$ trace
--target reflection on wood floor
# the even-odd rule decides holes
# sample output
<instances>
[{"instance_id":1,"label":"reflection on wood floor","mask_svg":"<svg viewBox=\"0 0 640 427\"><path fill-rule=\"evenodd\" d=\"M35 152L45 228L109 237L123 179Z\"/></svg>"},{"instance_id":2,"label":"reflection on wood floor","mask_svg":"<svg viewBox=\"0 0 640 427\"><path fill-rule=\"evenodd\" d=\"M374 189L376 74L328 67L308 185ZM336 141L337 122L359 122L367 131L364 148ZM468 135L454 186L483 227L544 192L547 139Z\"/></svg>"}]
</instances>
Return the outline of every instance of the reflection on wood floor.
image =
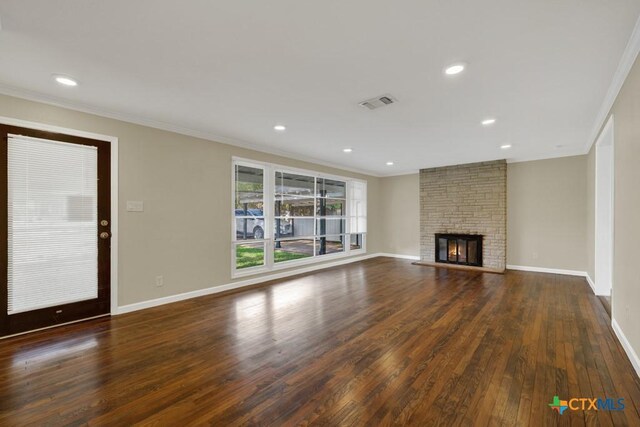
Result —
<instances>
[{"instance_id":1,"label":"reflection on wood floor","mask_svg":"<svg viewBox=\"0 0 640 427\"><path fill-rule=\"evenodd\" d=\"M0 425L62 425L88 423L99 425L128 425L139 422L162 425L212 424L217 425L266 424L384 425L394 423L416 425L554 425L560 422L573 425L640 425L640 383L611 330L606 312L583 278L511 271L502 275L415 266L404 260L378 258L266 284L239 292L204 297L106 319L98 320L0 341ZM625 398L625 411L567 411L561 416L548 406L555 396Z\"/></svg>"}]
</instances>

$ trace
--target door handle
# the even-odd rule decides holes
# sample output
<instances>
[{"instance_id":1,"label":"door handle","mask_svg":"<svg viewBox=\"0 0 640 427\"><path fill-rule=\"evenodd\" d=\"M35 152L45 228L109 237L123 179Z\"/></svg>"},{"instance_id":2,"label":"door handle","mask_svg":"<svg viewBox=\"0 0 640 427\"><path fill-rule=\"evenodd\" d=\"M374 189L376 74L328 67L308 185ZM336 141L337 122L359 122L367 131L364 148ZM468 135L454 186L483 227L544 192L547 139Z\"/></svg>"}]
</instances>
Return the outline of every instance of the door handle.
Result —
<instances>
[{"instance_id":1,"label":"door handle","mask_svg":"<svg viewBox=\"0 0 640 427\"><path fill-rule=\"evenodd\" d=\"M105 231L103 232L101 232L99 236L102 239L108 239L110 237L110 233Z\"/></svg>"}]
</instances>

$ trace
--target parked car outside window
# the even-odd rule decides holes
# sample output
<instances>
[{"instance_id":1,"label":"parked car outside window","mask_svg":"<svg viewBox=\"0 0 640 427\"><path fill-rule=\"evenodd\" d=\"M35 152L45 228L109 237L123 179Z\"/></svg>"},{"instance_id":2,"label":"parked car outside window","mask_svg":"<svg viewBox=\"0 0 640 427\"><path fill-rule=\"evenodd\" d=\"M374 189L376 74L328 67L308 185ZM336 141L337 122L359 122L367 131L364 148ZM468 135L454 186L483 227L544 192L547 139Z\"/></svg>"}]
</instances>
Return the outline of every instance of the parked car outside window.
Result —
<instances>
[{"instance_id":1,"label":"parked car outside window","mask_svg":"<svg viewBox=\"0 0 640 427\"><path fill-rule=\"evenodd\" d=\"M255 239L265 239L264 231L265 229L264 218L264 212L260 209L250 209L246 210L240 209L235 209L236 223L236 234L238 238L247 238L251 237ZM290 221L284 220L280 220L280 235L282 236L290 234L291 226Z\"/></svg>"}]
</instances>

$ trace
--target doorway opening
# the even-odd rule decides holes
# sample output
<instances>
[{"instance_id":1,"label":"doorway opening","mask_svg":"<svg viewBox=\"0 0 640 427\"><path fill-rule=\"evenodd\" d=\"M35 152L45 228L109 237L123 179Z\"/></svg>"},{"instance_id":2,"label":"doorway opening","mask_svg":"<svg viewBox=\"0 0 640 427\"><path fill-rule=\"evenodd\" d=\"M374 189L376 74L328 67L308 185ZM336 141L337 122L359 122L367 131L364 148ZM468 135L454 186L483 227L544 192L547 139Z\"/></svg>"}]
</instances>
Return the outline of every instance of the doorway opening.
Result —
<instances>
[{"instance_id":1,"label":"doorway opening","mask_svg":"<svg viewBox=\"0 0 640 427\"><path fill-rule=\"evenodd\" d=\"M600 296L611 297L613 285L613 271L614 205L614 120L612 115L608 121L596 143L595 216L595 293Z\"/></svg>"}]
</instances>

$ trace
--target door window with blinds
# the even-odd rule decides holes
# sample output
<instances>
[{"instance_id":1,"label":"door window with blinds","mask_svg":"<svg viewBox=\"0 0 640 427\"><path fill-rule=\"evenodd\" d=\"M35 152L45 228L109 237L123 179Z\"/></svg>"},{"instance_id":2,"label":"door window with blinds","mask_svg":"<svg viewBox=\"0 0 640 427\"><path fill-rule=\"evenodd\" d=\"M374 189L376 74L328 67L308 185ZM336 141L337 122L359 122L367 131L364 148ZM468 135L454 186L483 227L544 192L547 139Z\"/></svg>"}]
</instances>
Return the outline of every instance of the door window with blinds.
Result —
<instances>
[{"instance_id":1,"label":"door window with blinds","mask_svg":"<svg viewBox=\"0 0 640 427\"><path fill-rule=\"evenodd\" d=\"M366 233L366 182L349 178L329 176L309 171L293 170L276 165L235 159L233 165L233 185L234 197L232 259L234 276L304 263L311 263L332 257L346 256L364 252Z\"/></svg>"},{"instance_id":2,"label":"door window with blinds","mask_svg":"<svg viewBox=\"0 0 640 427\"><path fill-rule=\"evenodd\" d=\"M97 147L20 137L9 137L8 144L8 313L11 314L90 299L97 298Z\"/></svg>"},{"instance_id":3,"label":"door window with blinds","mask_svg":"<svg viewBox=\"0 0 640 427\"><path fill-rule=\"evenodd\" d=\"M5 285L0 290L0 336L51 326L107 313L110 309L110 147L109 142L4 125L0 125L1 144L0 150L0 201L0 231L0 269L6 277Z\"/></svg>"}]
</instances>

